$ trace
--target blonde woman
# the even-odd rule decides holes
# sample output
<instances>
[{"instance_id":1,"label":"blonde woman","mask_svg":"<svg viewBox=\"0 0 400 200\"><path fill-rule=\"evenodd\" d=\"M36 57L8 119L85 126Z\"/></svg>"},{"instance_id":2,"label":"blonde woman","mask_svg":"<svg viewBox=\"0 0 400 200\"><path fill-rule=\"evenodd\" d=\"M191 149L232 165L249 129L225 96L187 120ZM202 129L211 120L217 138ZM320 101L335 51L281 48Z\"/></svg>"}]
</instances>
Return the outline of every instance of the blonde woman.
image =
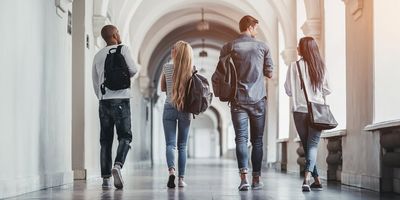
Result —
<instances>
[{"instance_id":1,"label":"blonde woman","mask_svg":"<svg viewBox=\"0 0 400 200\"><path fill-rule=\"evenodd\" d=\"M170 188L175 188L175 151L177 145L178 147L178 174L179 178L178 183L178 187L186 187L184 180L187 152L186 148L187 144L189 129L191 121L190 114L191 113L183 112L185 97L185 91L186 83L192 75L193 67L193 52L191 47L187 42L179 41L172 47L171 55L173 63L164 64L162 79L161 80L161 90L166 92L167 96L164 107L163 118L163 122L166 144L166 157L169 173L169 179L167 185ZM175 130L178 126L178 132Z\"/></svg>"}]
</instances>

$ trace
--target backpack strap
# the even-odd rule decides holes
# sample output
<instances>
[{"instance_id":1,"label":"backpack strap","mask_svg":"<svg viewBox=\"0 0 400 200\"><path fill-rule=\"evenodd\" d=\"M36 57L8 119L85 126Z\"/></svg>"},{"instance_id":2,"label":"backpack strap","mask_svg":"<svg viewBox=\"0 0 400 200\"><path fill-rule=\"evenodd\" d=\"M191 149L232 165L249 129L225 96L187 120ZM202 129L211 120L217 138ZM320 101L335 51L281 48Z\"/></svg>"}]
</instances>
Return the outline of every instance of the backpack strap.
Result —
<instances>
[{"instance_id":1,"label":"backpack strap","mask_svg":"<svg viewBox=\"0 0 400 200\"><path fill-rule=\"evenodd\" d=\"M235 42L233 40L230 44L230 48L229 53L230 55L234 50L234 46Z\"/></svg>"},{"instance_id":2,"label":"backpack strap","mask_svg":"<svg viewBox=\"0 0 400 200\"><path fill-rule=\"evenodd\" d=\"M237 75L237 70L235 65L233 65L234 67L233 66L235 76L235 80L236 86L235 92L233 96L233 100L231 100L235 103L236 103L237 87L238 80ZM229 51L229 53L232 60L233 63L232 54L234 50L234 47L235 41L234 39L231 43L230 53ZM231 101L228 101L228 106L230 105Z\"/></svg>"},{"instance_id":3,"label":"backpack strap","mask_svg":"<svg viewBox=\"0 0 400 200\"><path fill-rule=\"evenodd\" d=\"M121 50L123 45L118 45L116 52L117 54L121 54Z\"/></svg>"}]
</instances>

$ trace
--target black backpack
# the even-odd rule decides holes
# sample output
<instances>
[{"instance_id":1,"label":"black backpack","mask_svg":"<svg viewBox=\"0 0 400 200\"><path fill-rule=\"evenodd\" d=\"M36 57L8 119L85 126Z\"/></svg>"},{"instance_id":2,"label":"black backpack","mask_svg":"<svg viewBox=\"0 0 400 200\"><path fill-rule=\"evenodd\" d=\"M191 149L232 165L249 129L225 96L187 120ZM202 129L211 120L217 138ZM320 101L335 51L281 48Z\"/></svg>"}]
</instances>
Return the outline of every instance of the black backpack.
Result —
<instances>
[{"instance_id":1,"label":"black backpack","mask_svg":"<svg viewBox=\"0 0 400 200\"><path fill-rule=\"evenodd\" d=\"M193 114L193 118L195 118L194 115L197 115L205 111L210 106L212 99L213 94L210 91L209 84L206 78L198 74L197 75L197 70L195 70L186 85L185 101L184 108L184 112L188 112Z\"/></svg>"},{"instance_id":2,"label":"black backpack","mask_svg":"<svg viewBox=\"0 0 400 200\"><path fill-rule=\"evenodd\" d=\"M220 58L215 71L212 76L212 85L214 93L216 97L219 97L220 101L224 101L222 102L228 101L230 102L235 100L237 89L237 72L233 61L231 57L231 55L233 51L233 45L232 43L231 48L229 54L221 58Z\"/></svg>"},{"instance_id":3,"label":"black backpack","mask_svg":"<svg viewBox=\"0 0 400 200\"><path fill-rule=\"evenodd\" d=\"M129 88L131 84L129 70L124 57L121 53L121 51L122 45L120 45L116 48L112 48L110 49L105 61L104 70L104 81L102 85L101 86L101 91L104 96L105 93L105 87L106 87L111 90L119 90ZM113 52L111 51L116 50Z\"/></svg>"}]
</instances>

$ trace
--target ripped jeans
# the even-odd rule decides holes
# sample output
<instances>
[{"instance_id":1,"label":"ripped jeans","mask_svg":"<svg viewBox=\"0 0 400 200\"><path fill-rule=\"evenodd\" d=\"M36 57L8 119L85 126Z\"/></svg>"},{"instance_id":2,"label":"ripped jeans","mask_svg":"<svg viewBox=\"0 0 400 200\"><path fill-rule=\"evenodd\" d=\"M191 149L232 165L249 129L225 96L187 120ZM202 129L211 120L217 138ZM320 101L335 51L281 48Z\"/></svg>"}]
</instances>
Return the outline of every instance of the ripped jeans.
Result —
<instances>
[{"instance_id":1,"label":"ripped jeans","mask_svg":"<svg viewBox=\"0 0 400 200\"><path fill-rule=\"evenodd\" d=\"M101 174L103 178L111 177L112 161L112 148L114 133L114 126L115 126L117 133L119 143L114 164L118 164L122 167L125 161L128 152L130 148L130 144L132 140L131 124L130 99L107 99L105 100L100 100L99 105L99 113L101 130L100 133L100 142L101 148L100 152Z\"/></svg>"}]
</instances>

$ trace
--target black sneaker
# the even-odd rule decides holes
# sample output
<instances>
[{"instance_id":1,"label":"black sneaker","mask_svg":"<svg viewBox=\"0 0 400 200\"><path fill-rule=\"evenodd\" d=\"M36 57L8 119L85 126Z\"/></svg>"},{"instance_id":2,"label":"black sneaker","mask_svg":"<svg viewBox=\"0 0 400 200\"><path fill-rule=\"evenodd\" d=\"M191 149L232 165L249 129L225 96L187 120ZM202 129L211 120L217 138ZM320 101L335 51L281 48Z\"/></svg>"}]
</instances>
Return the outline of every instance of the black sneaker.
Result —
<instances>
[{"instance_id":1,"label":"black sneaker","mask_svg":"<svg viewBox=\"0 0 400 200\"><path fill-rule=\"evenodd\" d=\"M169 176L169 179L167 185L168 188L175 188L176 186L174 181L175 179L175 174L174 176L173 174Z\"/></svg>"},{"instance_id":2,"label":"black sneaker","mask_svg":"<svg viewBox=\"0 0 400 200\"><path fill-rule=\"evenodd\" d=\"M245 180L241 180L241 182L238 188L240 192L241 191L248 191L250 187L249 183L248 183L247 179L243 179Z\"/></svg>"},{"instance_id":3,"label":"black sneaker","mask_svg":"<svg viewBox=\"0 0 400 200\"><path fill-rule=\"evenodd\" d=\"M322 191L323 189L322 184L316 184L315 182L310 185L311 190Z\"/></svg>"},{"instance_id":4,"label":"black sneaker","mask_svg":"<svg viewBox=\"0 0 400 200\"><path fill-rule=\"evenodd\" d=\"M103 178L103 180L102 189L106 189L105 190L113 188L112 187L110 178Z\"/></svg>"},{"instance_id":5,"label":"black sneaker","mask_svg":"<svg viewBox=\"0 0 400 200\"><path fill-rule=\"evenodd\" d=\"M302 191L305 192L310 192L310 186L308 184L304 183L303 183L302 187Z\"/></svg>"}]
</instances>

